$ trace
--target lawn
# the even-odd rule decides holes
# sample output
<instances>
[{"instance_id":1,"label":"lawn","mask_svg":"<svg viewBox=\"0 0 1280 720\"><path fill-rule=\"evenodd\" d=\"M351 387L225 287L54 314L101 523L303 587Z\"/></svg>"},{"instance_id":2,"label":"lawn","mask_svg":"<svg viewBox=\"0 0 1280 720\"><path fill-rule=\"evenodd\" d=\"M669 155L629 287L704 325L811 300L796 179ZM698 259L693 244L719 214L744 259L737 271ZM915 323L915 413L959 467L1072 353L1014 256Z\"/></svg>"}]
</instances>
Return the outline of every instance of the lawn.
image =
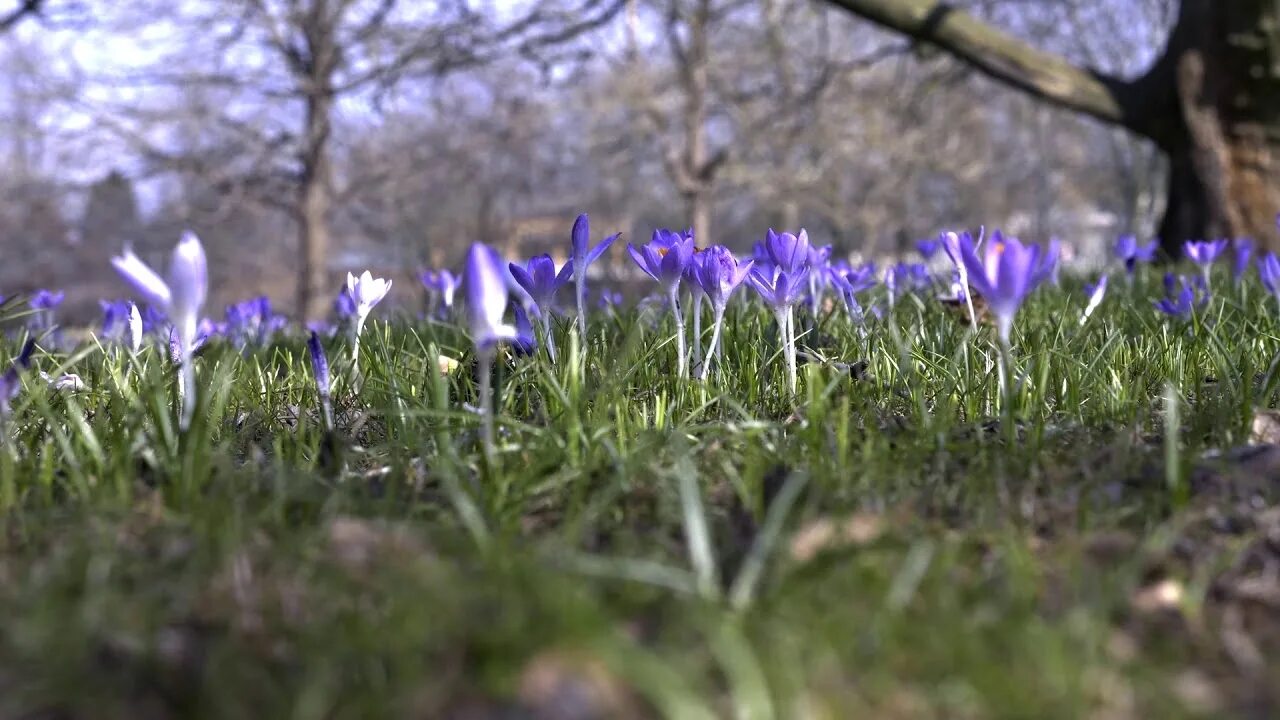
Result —
<instances>
[{"instance_id":1,"label":"lawn","mask_svg":"<svg viewBox=\"0 0 1280 720\"><path fill-rule=\"evenodd\" d=\"M41 340L5 425L0 463L0 718L633 718L1113 718L1270 717L1280 712L1280 452L1280 423L1257 409L1275 406L1280 385L1280 321L1275 300L1251 273L1238 283L1222 267L1209 302L1184 319L1158 312L1162 269L1140 266L1131 285L1120 269L1100 307L1081 325L1085 279L1069 274L1032 294L1014 323L1007 391L1001 391L996 332L925 291L902 294L889 309L883 286L869 292L883 312L860 329L835 299L794 310L800 355L797 392L791 394L774 316L744 290L726 310L720 363L705 381L678 377L672 316L661 302L593 310L584 341L571 314L553 321L559 361L499 348L494 364L495 446L486 453L477 412L477 361L464 321L387 314L365 326L355 367L345 335L324 339L333 377L334 430L326 431L303 330L287 328L259 347L210 340L195 359L196 410L191 428L180 431L175 368L159 342L137 353L74 331ZM79 375L80 389L52 389L38 373ZM0 347L5 368L25 338L16 331ZM442 375L439 355L460 361Z\"/></svg>"}]
</instances>

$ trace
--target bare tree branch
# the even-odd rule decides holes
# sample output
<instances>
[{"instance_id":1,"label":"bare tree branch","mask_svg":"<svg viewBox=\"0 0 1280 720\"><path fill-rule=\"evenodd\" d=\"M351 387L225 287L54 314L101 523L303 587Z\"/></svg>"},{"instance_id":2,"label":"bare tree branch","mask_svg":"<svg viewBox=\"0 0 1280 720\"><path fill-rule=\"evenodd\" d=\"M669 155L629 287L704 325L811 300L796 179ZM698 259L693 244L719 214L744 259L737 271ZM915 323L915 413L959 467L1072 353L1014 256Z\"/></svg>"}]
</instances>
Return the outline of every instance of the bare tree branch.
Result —
<instances>
[{"instance_id":1,"label":"bare tree branch","mask_svg":"<svg viewBox=\"0 0 1280 720\"><path fill-rule=\"evenodd\" d=\"M1 16L0 17L0 32L7 32L28 16L39 14L43 4L44 0L22 0L18 7Z\"/></svg>"},{"instance_id":2,"label":"bare tree branch","mask_svg":"<svg viewBox=\"0 0 1280 720\"><path fill-rule=\"evenodd\" d=\"M1145 113L1138 106L1134 84L1094 70L1077 67L1060 56L1042 51L939 0L829 0L833 4L899 33L938 46L992 78L1064 108L1084 113L1100 120L1141 131L1146 122Z\"/></svg>"}]
</instances>

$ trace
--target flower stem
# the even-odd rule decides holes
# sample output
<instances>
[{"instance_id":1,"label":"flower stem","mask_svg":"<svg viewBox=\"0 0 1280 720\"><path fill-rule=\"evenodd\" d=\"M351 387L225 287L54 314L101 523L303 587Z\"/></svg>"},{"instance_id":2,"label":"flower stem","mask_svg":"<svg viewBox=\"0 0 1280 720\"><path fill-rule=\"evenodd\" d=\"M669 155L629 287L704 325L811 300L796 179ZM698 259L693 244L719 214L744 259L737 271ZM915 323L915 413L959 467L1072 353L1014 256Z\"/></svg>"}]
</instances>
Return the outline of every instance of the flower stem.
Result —
<instances>
[{"instance_id":1,"label":"flower stem","mask_svg":"<svg viewBox=\"0 0 1280 720\"><path fill-rule=\"evenodd\" d=\"M547 312L543 314L542 323L545 340L550 360L555 365L557 361L557 350L552 330L552 324L550 314L551 313Z\"/></svg>"},{"instance_id":2,"label":"flower stem","mask_svg":"<svg viewBox=\"0 0 1280 720\"><path fill-rule=\"evenodd\" d=\"M352 363L353 369L358 367L358 362L360 351L360 342L365 318L357 317L352 326Z\"/></svg>"},{"instance_id":3,"label":"flower stem","mask_svg":"<svg viewBox=\"0 0 1280 720\"><path fill-rule=\"evenodd\" d=\"M794 394L796 386L796 379L791 351L789 324L790 307L784 308L775 308L775 318L779 331L780 342L787 366L789 391Z\"/></svg>"},{"instance_id":4,"label":"flower stem","mask_svg":"<svg viewBox=\"0 0 1280 720\"><path fill-rule=\"evenodd\" d=\"M492 395L491 381L493 354L493 349L482 349L478 354L479 392L478 403L481 415L481 435L484 452L487 460L491 462L494 456L494 437Z\"/></svg>"},{"instance_id":5,"label":"flower stem","mask_svg":"<svg viewBox=\"0 0 1280 720\"><path fill-rule=\"evenodd\" d=\"M585 299L586 293L585 262L580 272L575 267L575 282L576 298L579 332L584 352L587 346L587 327L586 306Z\"/></svg>"},{"instance_id":6,"label":"flower stem","mask_svg":"<svg viewBox=\"0 0 1280 720\"><path fill-rule=\"evenodd\" d=\"M687 360L685 348L684 325L684 320L679 301L679 287L678 283L669 290L669 298L676 325L677 355L677 365L678 377L682 379L687 378Z\"/></svg>"},{"instance_id":7,"label":"flower stem","mask_svg":"<svg viewBox=\"0 0 1280 720\"><path fill-rule=\"evenodd\" d=\"M709 347L702 365L700 376L700 380L705 381L708 379L713 360L719 357L719 343L722 329L723 319L723 308L719 307L714 307L713 332Z\"/></svg>"},{"instance_id":8,"label":"flower stem","mask_svg":"<svg viewBox=\"0 0 1280 720\"><path fill-rule=\"evenodd\" d=\"M968 280L967 272L962 271L960 277L961 284L963 288L970 324L971 330L976 332L978 328L975 309L972 300L972 292Z\"/></svg>"},{"instance_id":9,"label":"flower stem","mask_svg":"<svg viewBox=\"0 0 1280 720\"><path fill-rule=\"evenodd\" d=\"M177 391L181 405L179 424L180 429L184 431L188 429L194 416L196 401L193 349L196 332L195 319L181 322L178 332L179 336L180 362Z\"/></svg>"},{"instance_id":10,"label":"flower stem","mask_svg":"<svg viewBox=\"0 0 1280 720\"><path fill-rule=\"evenodd\" d=\"M694 293L692 309L693 319L693 328L691 340L690 352L692 357L691 362L691 367L696 369L703 360L701 349L701 306L704 298L704 294L695 290Z\"/></svg>"},{"instance_id":11,"label":"flower stem","mask_svg":"<svg viewBox=\"0 0 1280 720\"><path fill-rule=\"evenodd\" d=\"M331 401L328 393L321 396L321 403L324 422L325 431L332 431L334 426L332 407Z\"/></svg>"},{"instance_id":12,"label":"flower stem","mask_svg":"<svg viewBox=\"0 0 1280 720\"><path fill-rule=\"evenodd\" d=\"M787 387L791 387L791 395L795 395L796 391L796 318L794 305L787 305Z\"/></svg>"}]
</instances>

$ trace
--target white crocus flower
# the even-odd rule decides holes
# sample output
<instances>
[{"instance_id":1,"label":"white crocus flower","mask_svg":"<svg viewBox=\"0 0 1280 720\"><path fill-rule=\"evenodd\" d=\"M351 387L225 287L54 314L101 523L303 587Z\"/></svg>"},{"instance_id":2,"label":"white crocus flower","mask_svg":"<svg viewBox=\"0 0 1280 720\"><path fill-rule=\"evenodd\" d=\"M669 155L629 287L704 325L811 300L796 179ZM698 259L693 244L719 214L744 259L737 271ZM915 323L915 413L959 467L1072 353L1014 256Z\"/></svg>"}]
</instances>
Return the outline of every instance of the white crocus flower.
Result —
<instances>
[{"instance_id":1,"label":"white crocus flower","mask_svg":"<svg viewBox=\"0 0 1280 720\"><path fill-rule=\"evenodd\" d=\"M374 278L367 269L358 278L348 271L346 289L355 306L355 313L352 329L354 334L353 339L353 360L358 359L360 338L366 319L372 310L389 292L393 283L390 279Z\"/></svg>"},{"instance_id":2,"label":"white crocus flower","mask_svg":"<svg viewBox=\"0 0 1280 720\"><path fill-rule=\"evenodd\" d=\"M121 256L113 257L111 261L116 270L150 303L164 312L173 324L182 362L179 390L183 399L180 425L183 430L189 427L195 409L194 368L191 355L196 338L200 312L208 293L207 261L204 249L194 233L186 232L175 247L171 256L167 277L162 277L127 248ZM135 344L140 344L141 320L135 307L129 320L132 327L137 316L136 331L130 327L131 340L137 339Z\"/></svg>"}]
</instances>

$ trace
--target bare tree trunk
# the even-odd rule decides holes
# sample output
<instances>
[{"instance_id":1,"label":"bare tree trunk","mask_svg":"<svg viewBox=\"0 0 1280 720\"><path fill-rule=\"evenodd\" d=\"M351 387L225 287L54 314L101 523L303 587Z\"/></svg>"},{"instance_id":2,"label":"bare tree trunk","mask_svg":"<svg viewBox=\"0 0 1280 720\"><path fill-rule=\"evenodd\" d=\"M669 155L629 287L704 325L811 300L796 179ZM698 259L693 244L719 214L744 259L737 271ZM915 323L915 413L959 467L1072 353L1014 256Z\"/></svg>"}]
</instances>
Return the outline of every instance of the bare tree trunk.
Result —
<instances>
[{"instance_id":1,"label":"bare tree trunk","mask_svg":"<svg viewBox=\"0 0 1280 720\"><path fill-rule=\"evenodd\" d=\"M1266 0L1182 0L1177 21L1162 56L1145 76L1130 82L1074 66L1059 57L1040 51L938 0L830 0L835 4L908 36L936 44L987 75L1048 102L1113 123L1154 141L1168 156L1170 168L1165 216L1159 230L1165 249L1175 255L1183 239L1223 236L1252 236L1271 249L1280 251L1280 235L1275 230L1275 217L1280 208L1280 1Z\"/></svg>"},{"instance_id":2,"label":"bare tree trunk","mask_svg":"<svg viewBox=\"0 0 1280 720\"><path fill-rule=\"evenodd\" d=\"M710 164L707 132L709 80L709 29L711 0L698 0L698 4L690 23L690 37L687 61L684 68L686 91L685 134L687 186L685 192L694 232L695 243L706 248L711 244L711 216L713 169Z\"/></svg>"},{"instance_id":3,"label":"bare tree trunk","mask_svg":"<svg viewBox=\"0 0 1280 720\"><path fill-rule=\"evenodd\" d=\"M320 319L328 314L330 295L327 264L329 245L329 214L331 207L331 168L328 150L328 142L331 126L332 98L322 93L314 93L307 99L305 144L302 162L303 166L298 189L298 211L297 216L300 263L297 290L297 312L306 319Z\"/></svg>"},{"instance_id":4,"label":"bare tree trunk","mask_svg":"<svg viewBox=\"0 0 1280 720\"><path fill-rule=\"evenodd\" d=\"M783 202L782 211L782 218L781 227L788 232L797 232L801 222L800 215L800 203L794 199L789 199Z\"/></svg>"},{"instance_id":5,"label":"bare tree trunk","mask_svg":"<svg viewBox=\"0 0 1280 720\"><path fill-rule=\"evenodd\" d=\"M1184 130L1174 135L1175 142L1162 144L1172 164L1169 204L1162 234L1167 245L1188 237L1255 236L1273 249L1280 249L1280 239L1274 232L1276 214L1280 211L1280 4L1270 0L1237 0L1225 4L1216 0L1186 0L1168 51L1175 59L1173 77Z\"/></svg>"},{"instance_id":6,"label":"bare tree trunk","mask_svg":"<svg viewBox=\"0 0 1280 720\"><path fill-rule=\"evenodd\" d=\"M711 243L711 235L712 207L713 201L711 185L705 185L689 197L691 221L696 244L701 247L708 247Z\"/></svg>"}]
</instances>

